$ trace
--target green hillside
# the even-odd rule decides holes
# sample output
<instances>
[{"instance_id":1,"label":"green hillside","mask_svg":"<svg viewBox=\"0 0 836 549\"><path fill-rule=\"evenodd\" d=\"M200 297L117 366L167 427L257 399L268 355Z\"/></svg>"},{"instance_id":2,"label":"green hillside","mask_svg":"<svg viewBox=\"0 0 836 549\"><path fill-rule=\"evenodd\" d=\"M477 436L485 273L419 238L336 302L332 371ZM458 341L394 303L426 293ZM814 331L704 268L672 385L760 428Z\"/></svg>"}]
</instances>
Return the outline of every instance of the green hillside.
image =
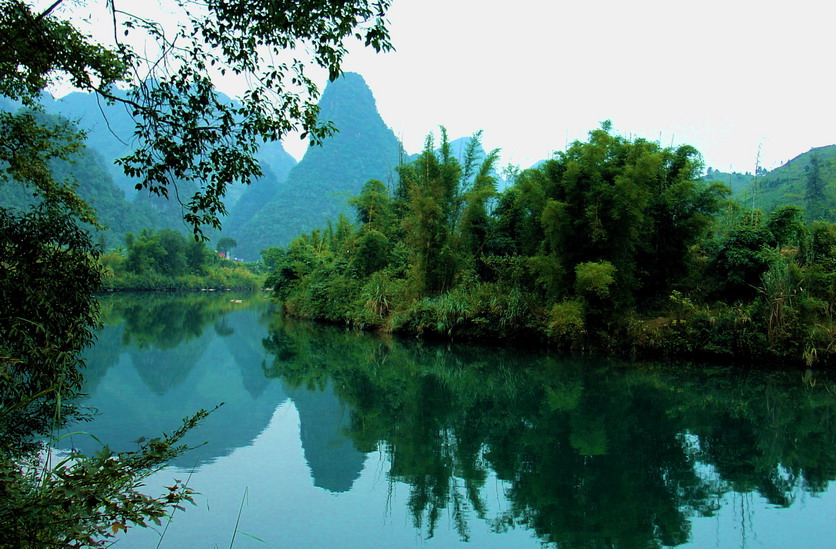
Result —
<instances>
[{"instance_id":1,"label":"green hillside","mask_svg":"<svg viewBox=\"0 0 836 549\"><path fill-rule=\"evenodd\" d=\"M239 243L235 253L248 260L257 258L260 251L268 247L284 245L299 234L325 225L329 219L336 220L340 213L353 217L353 211L348 205L348 199L358 194L363 184L370 179L388 181L399 161L401 146L391 129L387 127L379 115L373 95L360 74L347 73L326 87L319 103L321 118L332 122L339 132L324 141L321 147L310 147L301 162L292 169L285 184L281 185L272 200L238 229L228 233Z\"/></svg>"},{"instance_id":2,"label":"green hillside","mask_svg":"<svg viewBox=\"0 0 836 549\"><path fill-rule=\"evenodd\" d=\"M269 165L262 163L261 168L265 175L245 188L239 199L232 204L228 204L229 216L222 220L223 226L222 236L237 234L244 225L275 197L282 183L287 178L287 172L280 180L274 173Z\"/></svg>"},{"instance_id":3,"label":"green hillside","mask_svg":"<svg viewBox=\"0 0 836 549\"><path fill-rule=\"evenodd\" d=\"M750 185L755 177L750 173L728 172L723 172L712 168L708 168L708 173L702 177L702 182L709 183L717 182L722 183L730 188L734 195Z\"/></svg>"},{"instance_id":4,"label":"green hillside","mask_svg":"<svg viewBox=\"0 0 836 549\"><path fill-rule=\"evenodd\" d=\"M783 165L756 178L740 189L735 189L734 199L744 206L757 208L767 213L784 204L793 204L804 208L809 220L815 219L836 220L836 145L815 148L794 158ZM810 187L811 179L816 179L820 190L820 198L810 195Z\"/></svg>"},{"instance_id":5,"label":"green hillside","mask_svg":"<svg viewBox=\"0 0 836 549\"><path fill-rule=\"evenodd\" d=\"M263 175L249 185L234 187L235 192L230 194L225 202L228 210L228 216L222 220L223 226L223 236L237 234L244 225L275 197L280 187L286 180L290 172L297 163L295 159L285 151L280 142L263 144L258 155Z\"/></svg>"},{"instance_id":6,"label":"green hillside","mask_svg":"<svg viewBox=\"0 0 836 549\"><path fill-rule=\"evenodd\" d=\"M126 199L122 190L115 185L103 159L97 151L87 148L72 162L55 163L54 172L57 177L69 177L78 183L79 195L96 210L99 220L108 229L100 234L107 248L121 245L123 234L130 232L137 232L151 225L158 225L162 222L157 212L143 204L132 203Z\"/></svg>"}]
</instances>

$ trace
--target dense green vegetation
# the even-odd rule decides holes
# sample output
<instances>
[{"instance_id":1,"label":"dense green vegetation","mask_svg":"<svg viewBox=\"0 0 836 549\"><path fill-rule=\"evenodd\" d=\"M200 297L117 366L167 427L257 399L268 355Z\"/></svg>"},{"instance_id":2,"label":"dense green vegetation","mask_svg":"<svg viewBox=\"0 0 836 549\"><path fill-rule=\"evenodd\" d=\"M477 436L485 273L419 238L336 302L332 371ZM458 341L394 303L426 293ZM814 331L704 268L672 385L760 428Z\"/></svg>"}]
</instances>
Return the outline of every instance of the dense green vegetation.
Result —
<instances>
[{"instance_id":1,"label":"dense green vegetation","mask_svg":"<svg viewBox=\"0 0 836 549\"><path fill-rule=\"evenodd\" d=\"M496 152L477 163L478 135L460 162L452 153L444 130L437 150L431 136L421 157L399 168L399 182L391 194L381 181L368 181L353 203L358 213L356 228L344 217L324 229L300 236L286 248L265 250L264 257L272 272L267 281L289 314L376 329L463 338L534 340L566 348L667 355L703 354L739 360L780 359L795 362L829 361L833 348L834 262L836 258L836 226L820 221L806 225L801 208L787 204L766 216L757 211L743 211L728 199L729 189L720 183L700 183L701 157L693 147L666 148L642 139L630 140L614 134L607 122L584 142L577 142L537 168L521 172L514 185L498 196L491 174Z\"/></svg>"},{"instance_id":2,"label":"dense green vegetation","mask_svg":"<svg viewBox=\"0 0 836 549\"><path fill-rule=\"evenodd\" d=\"M219 257L217 253L209 249L204 241L185 236L171 229L163 229L158 231L145 230L136 235L128 233L125 240L126 246L106 253L100 257L105 270L102 288L113 290L184 290L207 289L231 289L260 290L262 279L241 263ZM230 245L221 239L218 244Z\"/></svg>"}]
</instances>

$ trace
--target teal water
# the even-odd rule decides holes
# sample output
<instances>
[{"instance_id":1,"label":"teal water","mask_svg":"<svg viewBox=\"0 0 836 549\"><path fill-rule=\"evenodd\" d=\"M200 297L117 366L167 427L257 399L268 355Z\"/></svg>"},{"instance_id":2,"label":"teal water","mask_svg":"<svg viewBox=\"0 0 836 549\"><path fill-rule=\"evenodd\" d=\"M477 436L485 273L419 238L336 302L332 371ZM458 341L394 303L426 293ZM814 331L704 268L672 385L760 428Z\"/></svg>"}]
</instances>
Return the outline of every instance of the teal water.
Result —
<instances>
[{"instance_id":1,"label":"teal water","mask_svg":"<svg viewBox=\"0 0 836 549\"><path fill-rule=\"evenodd\" d=\"M106 325L89 355L84 404L99 411L92 421L72 428L95 434L65 437L61 443L91 452L104 443L117 450L136 449L138 438L172 431L195 410L225 403L191 434L190 444L206 443L185 454L149 480L147 490L153 494L173 478L184 479L198 492L195 506L174 514L166 529L130 529L116 547L216 547L345 548L394 547L725 548L834 547L836 527L836 384L822 374L751 372L733 374L719 367L562 358L541 352L432 343L378 336L283 319L272 311L264 295L178 294L115 295L101 298Z\"/></svg>"}]
</instances>

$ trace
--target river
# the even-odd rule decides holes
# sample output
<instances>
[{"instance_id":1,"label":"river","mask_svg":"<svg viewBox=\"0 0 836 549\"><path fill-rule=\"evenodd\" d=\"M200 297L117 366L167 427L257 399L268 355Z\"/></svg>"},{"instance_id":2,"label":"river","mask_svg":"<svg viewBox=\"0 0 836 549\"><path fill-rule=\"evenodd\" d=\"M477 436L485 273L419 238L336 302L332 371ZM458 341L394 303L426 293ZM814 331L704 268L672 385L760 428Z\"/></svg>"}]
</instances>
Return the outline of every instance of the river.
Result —
<instances>
[{"instance_id":1,"label":"river","mask_svg":"<svg viewBox=\"0 0 836 549\"><path fill-rule=\"evenodd\" d=\"M703 364L671 364L560 357L546 352L400 339L285 319L275 313L264 294L148 294L103 295L101 302L105 325L88 357L83 403L97 412L92 421L69 428L87 433L64 437L59 445L94 453L103 443L118 451L138 448L137 440L171 431L197 410L224 404L188 436L192 448L150 479L146 488L152 495L178 478L198 492L194 504L158 528L131 528L116 544L117 548L188 547L365 548L369 547L636 548L660 547L727 548L834 547L836 529L836 383L822 373L743 371Z\"/></svg>"}]
</instances>

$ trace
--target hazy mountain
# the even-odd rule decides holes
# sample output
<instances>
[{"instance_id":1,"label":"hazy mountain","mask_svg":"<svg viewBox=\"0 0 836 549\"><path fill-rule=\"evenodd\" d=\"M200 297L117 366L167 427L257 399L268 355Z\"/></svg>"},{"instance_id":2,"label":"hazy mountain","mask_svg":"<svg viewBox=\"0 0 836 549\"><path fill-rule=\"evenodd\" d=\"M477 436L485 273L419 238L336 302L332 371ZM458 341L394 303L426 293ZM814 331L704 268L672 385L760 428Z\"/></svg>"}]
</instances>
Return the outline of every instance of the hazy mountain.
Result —
<instances>
[{"instance_id":1,"label":"hazy mountain","mask_svg":"<svg viewBox=\"0 0 836 549\"><path fill-rule=\"evenodd\" d=\"M88 148L97 151L105 161L105 165L114 182L125 194L131 200L136 193L135 186L136 182L127 177L119 166L112 163L115 159L124 156L130 152L133 139L134 122L127 107L121 104L109 104L95 94L75 92L56 100L45 98L43 102L46 111L63 116L76 123L80 129L86 132L86 144Z\"/></svg>"},{"instance_id":2,"label":"hazy mountain","mask_svg":"<svg viewBox=\"0 0 836 549\"><path fill-rule=\"evenodd\" d=\"M401 146L391 129L381 119L372 93L361 76L354 73L347 73L326 87L319 103L321 120L331 120L338 129L338 133L326 139L321 147L310 147L301 162L292 169L285 184L279 186L274 197L248 221L235 231L230 230L228 234L237 240L236 254L249 260L256 259L261 250L270 246L283 246L300 234L326 225L328 220L335 220L341 212L353 219L355 215L346 201L357 193L368 179L389 180L393 175L398 162Z\"/></svg>"},{"instance_id":3,"label":"hazy mountain","mask_svg":"<svg viewBox=\"0 0 836 549\"><path fill-rule=\"evenodd\" d=\"M236 186L237 196L229 195L225 201L229 214L226 218L222 219L224 235L238 234L241 228L245 224L263 208L274 199L280 187L285 182L290 171L297 163L295 159L283 149L280 143L269 143L262 146L258 155L261 165L263 176L245 186Z\"/></svg>"},{"instance_id":4,"label":"hazy mountain","mask_svg":"<svg viewBox=\"0 0 836 549\"><path fill-rule=\"evenodd\" d=\"M8 98L4 96L0 96L0 111L7 111L11 112L15 111L20 107L19 103Z\"/></svg>"},{"instance_id":5,"label":"hazy mountain","mask_svg":"<svg viewBox=\"0 0 836 549\"><path fill-rule=\"evenodd\" d=\"M245 187L238 199L234 201L227 200L226 203L229 215L221 220L223 225L222 236L237 234L241 227L254 216L268 203L275 197L282 183L274 174L271 168L262 162L261 167L264 175Z\"/></svg>"},{"instance_id":6,"label":"hazy mountain","mask_svg":"<svg viewBox=\"0 0 836 549\"><path fill-rule=\"evenodd\" d=\"M59 180L74 180L78 185L78 194L96 209L99 219L109 230L99 234L108 247L121 245L125 232L136 232L148 227L169 227L184 231L188 230L182 221L182 210L179 203L170 204L161 199L137 194L134 188L136 181L128 179L113 161L131 150L128 145L135 124L122 106L98 102L94 94L72 93L57 101L45 93L41 99L44 109L40 116L48 121L69 120L86 133L85 148L69 161L54 161L53 174ZM32 203L31 194L22 187L0 189L0 201L6 206L21 207ZM16 111L21 105L6 101L0 108Z\"/></svg>"},{"instance_id":7,"label":"hazy mountain","mask_svg":"<svg viewBox=\"0 0 836 549\"><path fill-rule=\"evenodd\" d=\"M195 189L194 184L180 184L169 200L136 191L135 186L138 180L127 177L115 160L131 152L134 142L133 135L135 124L128 109L120 103L109 104L94 94L75 92L56 100L45 94L42 101L47 116L61 116L75 122L86 134L86 150L70 163L56 163L57 176L74 178L79 183L79 194L90 201L99 213L100 220L111 229L104 237L108 246L120 245L125 232L136 232L144 228L171 228L184 232L191 231L182 220L183 211L181 203L186 203ZM263 144L257 156L265 175L250 185L234 185L227 191L226 204L231 216L223 220L225 226L239 226L273 198L280 185L297 162L287 153L279 142ZM31 194L22 186L8 186L0 190L0 204L21 207L32 203ZM0 109L12 111L19 109L20 104L3 99L0 103Z\"/></svg>"},{"instance_id":8,"label":"hazy mountain","mask_svg":"<svg viewBox=\"0 0 836 549\"><path fill-rule=\"evenodd\" d=\"M281 183L286 180L290 172L297 163L296 159L288 153L285 150L280 142L271 142L262 145L257 156L258 160L267 167L271 171L276 183ZM265 171L265 179L268 175Z\"/></svg>"},{"instance_id":9,"label":"hazy mountain","mask_svg":"<svg viewBox=\"0 0 836 549\"><path fill-rule=\"evenodd\" d=\"M108 230L100 233L106 247L116 247L123 243L123 235L128 232L137 232L150 225L154 226L161 223L161 219L157 212L143 204L133 203L126 199L123 191L114 184L106 163L97 151L88 148L83 151L71 162L57 162L54 171L57 178L69 177L78 183L78 194L94 208L100 221Z\"/></svg>"},{"instance_id":10,"label":"hazy mountain","mask_svg":"<svg viewBox=\"0 0 836 549\"><path fill-rule=\"evenodd\" d=\"M81 150L71 161L55 160L52 164L52 169L55 179L61 181L74 181L78 184L77 191L80 196L95 208L100 223L106 226L109 230L96 234L107 247L119 246L122 242L121 235L127 232L135 232L147 227L160 223L160 218L154 210L145 205L131 203L126 199L123 191L114 184L106 163L97 150L88 147ZM14 209L27 209L36 201L30 189L21 184L12 184L0 186L0 205ZM62 119L57 115L41 113L39 116L48 123L57 123Z\"/></svg>"}]
</instances>

